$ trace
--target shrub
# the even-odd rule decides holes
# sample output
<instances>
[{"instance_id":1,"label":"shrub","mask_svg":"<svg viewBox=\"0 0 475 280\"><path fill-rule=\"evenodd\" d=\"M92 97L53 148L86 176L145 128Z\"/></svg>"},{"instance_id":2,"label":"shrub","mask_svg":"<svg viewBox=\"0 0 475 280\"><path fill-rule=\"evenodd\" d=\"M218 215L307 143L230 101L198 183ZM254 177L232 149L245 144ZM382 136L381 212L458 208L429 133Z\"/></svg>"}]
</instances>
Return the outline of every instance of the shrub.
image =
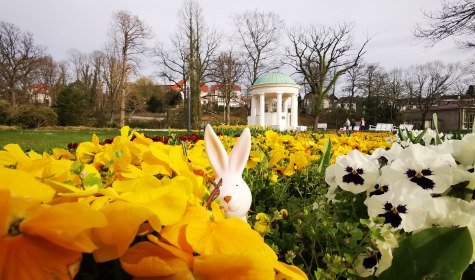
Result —
<instances>
[{"instance_id":1,"label":"shrub","mask_svg":"<svg viewBox=\"0 0 475 280\"><path fill-rule=\"evenodd\" d=\"M12 118L12 123L19 126L23 128L35 128L44 126L48 126L57 124L58 116L51 107L41 107L37 108L30 105L23 105L18 107L15 113Z\"/></svg>"},{"instance_id":2,"label":"shrub","mask_svg":"<svg viewBox=\"0 0 475 280\"><path fill-rule=\"evenodd\" d=\"M94 113L91 106L90 107L89 98L86 93L82 90L71 85L63 89L60 93L56 102L54 106L55 110L58 115L59 119L59 124L64 126L73 125L81 125L94 126L96 122L93 116Z\"/></svg>"},{"instance_id":3,"label":"shrub","mask_svg":"<svg viewBox=\"0 0 475 280\"><path fill-rule=\"evenodd\" d=\"M10 124L13 113L13 111L9 102L4 100L0 100L0 124L2 124L6 125Z\"/></svg>"}]
</instances>

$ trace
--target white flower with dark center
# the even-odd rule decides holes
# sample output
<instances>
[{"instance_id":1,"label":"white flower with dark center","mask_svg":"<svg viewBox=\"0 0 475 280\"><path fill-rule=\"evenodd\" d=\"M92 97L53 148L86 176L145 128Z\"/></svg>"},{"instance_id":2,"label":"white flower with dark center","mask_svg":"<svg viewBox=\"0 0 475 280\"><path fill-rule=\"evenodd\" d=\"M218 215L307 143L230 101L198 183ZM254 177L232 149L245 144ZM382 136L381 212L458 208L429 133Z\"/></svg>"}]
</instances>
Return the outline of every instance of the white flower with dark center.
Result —
<instances>
[{"instance_id":1,"label":"white flower with dark center","mask_svg":"<svg viewBox=\"0 0 475 280\"><path fill-rule=\"evenodd\" d=\"M332 201L336 201L335 198L338 191L338 185L336 181L336 177L335 172L336 165L331 165L326 168L325 173L325 180L329 186L329 188L326 194L325 195L326 198Z\"/></svg>"},{"instance_id":2,"label":"white flower with dark center","mask_svg":"<svg viewBox=\"0 0 475 280\"><path fill-rule=\"evenodd\" d=\"M472 244L475 244L475 201L468 202L459 198L449 197L439 197L434 199L434 210L430 212L426 223L427 227L437 226L446 227L468 227L472 240ZM471 262L475 262L475 249L472 255Z\"/></svg>"},{"instance_id":3,"label":"white flower with dark center","mask_svg":"<svg viewBox=\"0 0 475 280\"><path fill-rule=\"evenodd\" d=\"M367 277L375 274L376 271L378 267L380 259L381 259L381 253L377 251L371 251L368 253L363 253L357 256L356 264L355 266L355 270L361 278L362 277Z\"/></svg>"},{"instance_id":4,"label":"white flower with dark center","mask_svg":"<svg viewBox=\"0 0 475 280\"><path fill-rule=\"evenodd\" d=\"M407 232L411 232L422 227L426 221L427 215L432 208L432 198L428 192L406 185L400 184L402 185L393 186L391 190L381 195L374 195L366 199L365 203L368 208L368 213L370 217L379 217L384 218L384 224L390 225L394 229L403 229Z\"/></svg>"},{"instance_id":5,"label":"white flower with dark center","mask_svg":"<svg viewBox=\"0 0 475 280\"><path fill-rule=\"evenodd\" d=\"M434 205L434 209L429 214L427 221L427 223L431 225L435 225L445 227L450 227L454 226L461 227L467 226L473 219L475 215L475 201L468 202L459 198L443 196L444 197L438 197L433 199Z\"/></svg>"},{"instance_id":6,"label":"white flower with dark center","mask_svg":"<svg viewBox=\"0 0 475 280\"><path fill-rule=\"evenodd\" d=\"M460 140L452 140L448 142L451 146L451 152L456 161L463 165L472 165L475 161L475 134L471 133L466 135Z\"/></svg>"},{"instance_id":7,"label":"white flower with dark center","mask_svg":"<svg viewBox=\"0 0 475 280\"><path fill-rule=\"evenodd\" d=\"M430 193L444 193L453 183L452 168L449 162L450 155L444 154L440 154L433 150L419 144L409 146L409 147L401 151L398 158L393 161L390 165L385 166L381 169L382 175L389 182L396 186L406 182L415 187L428 191Z\"/></svg>"},{"instance_id":8,"label":"white flower with dark center","mask_svg":"<svg viewBox=\"0 0 475 280\"><path fill-rule=\"evenodd\" d=\"M359 276L363 277L367 277L371 275L379 276L383 271L390 267L393 259L392 250L399 246L398 242L391 228L392 227L384 226L379 228L381 229L380 235L384 240L375 240L377 251L375 251L368 247L368 253L360 254L357 258L355 269Z\"/></svg>"},{"instance_id":9,"label":"white flower with dark center","mask_svg":"<svg viewBox=\"0 0 475 280\"><path fill-rule=\"evenodd\" d=\"M393 248L395 248L399 246L397 239L392 231L387 227L383 227L381 230L381 235L385 240L376 240L376 245L381 255L377 269L375 275L378 276L384 271L391 266L393 257L392 252Z\"/></svg>"},{"instance_id":10,"label":"white flower with dark center","mask_svg":"<svg viewBox=\"0 0 475 280\"><path fill-rule=\"evenodd\" d=\"M397 158L399 153L403 150L402 146L398 143L393 143L390 149L388 150L387 150L380 148L375 149L373 153L372 153L370 157L374 159L377 159L380 166L381 167L391 163Z\"/></svg>"},{"instance_id":11,"label":"white flower with dark center","mask_svg":"<svg viewBox=\"0 0 475 280\"><path fill-rule=\"evenodd\" d=\"M367 155L364 155L357 150L352 150L346 155L337 157L333 171L335 175L335 181L338 186L344 190L357 194L366 191L375 185L379 176L379 167L378 163Z\"/></svg>"},{"instance_id":12,"label":"white flower with dark center","mask_svg":"<svg viewBox=\"0 0 475 280\"><path fill-rule=\"evenodd\" d=\"M370 197L374 195L381 195L389 191L390 189L390 184L386 179L386 178L381 176L381 177L378 178L378 182L372 188L368 189L367 193L368 197Z\"/></svg>"}]
</instances>

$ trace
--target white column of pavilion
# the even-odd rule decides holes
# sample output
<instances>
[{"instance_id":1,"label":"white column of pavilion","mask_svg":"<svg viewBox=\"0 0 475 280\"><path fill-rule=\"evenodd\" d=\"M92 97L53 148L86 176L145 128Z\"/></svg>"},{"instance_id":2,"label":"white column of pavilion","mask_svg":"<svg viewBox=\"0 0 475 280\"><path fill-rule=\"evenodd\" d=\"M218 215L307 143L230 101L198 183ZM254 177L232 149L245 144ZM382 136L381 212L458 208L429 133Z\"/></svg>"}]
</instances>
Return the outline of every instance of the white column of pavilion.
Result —
<instances>
[{"instance_id":1,"label":"white column of pavilion","mask_svg":"<svg viewBox=\"0 0 475 280\"><path fill-rule=\"evenodd\" d=\"M291 128L295 130L297 128L298 124L298 103L297 94L293 94L291 97Z\"/></svg>"},{"instance_id":2,"label":"white column of pavilion","mask_svg":"<svg viewBox=\"0 0 475 280\"><path fill-rule=\"evenodd\" d=\"M256 116L257 118L257 100L255 96L251 96L251 125L256 125L257 123Z\"/></svg>"},{"instance_id":3,"label":"white column of pavilion","mask_svg":"<svg viewBox=\"0 0 475 280\"><path fill-rule=\"evenodd\" d=\"M282 130L282 124L281 126L282 120L282 98L283 92L277 92L277 125L279 130Z\"/></svg>"},{"instance_id":4,"label":"white column of pavilion","mask_svg":"<svg viewBox=\"0 0 475 280\"><path fill-rule=\"evenodd\" d=\"M264 93L261 93L259 96L259 126L265 126L265 98Z\"/></svg>"}]
</instances>

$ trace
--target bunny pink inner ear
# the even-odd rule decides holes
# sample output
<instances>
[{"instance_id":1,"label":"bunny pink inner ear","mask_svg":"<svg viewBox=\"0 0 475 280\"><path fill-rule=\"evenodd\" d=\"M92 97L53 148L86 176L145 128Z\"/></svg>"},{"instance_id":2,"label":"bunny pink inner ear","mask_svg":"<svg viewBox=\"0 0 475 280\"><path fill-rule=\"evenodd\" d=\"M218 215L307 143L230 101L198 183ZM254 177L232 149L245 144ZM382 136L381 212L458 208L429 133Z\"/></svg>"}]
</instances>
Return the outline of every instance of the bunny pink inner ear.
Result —
<instances>
[{"instance_id":1,"label":"bunny pink inner ear","mask_svg":"<svg viewBox=\"0 0 475 280\"><path fill-rule=\"evenodd\" d=\"M218 176L222 177L224 173L228 170L229 161L227 153L218 137L215 133L211 126L208 124L206 127L204 136L206 151L208 158L213 169Z\"/></svg>"},{"instance_id":2,"label":"bunny pink inner ear","mask_svg":"<svg viewBox=\"0 0 475 280\"><path fill-rule=\"evenodd\" d=\"M247 163L249 157L251 146L251 136L249 128L245 128L240 137L237 141L230 154L229 159L229 171L234 174L241 174L245 167Z\"/></svg>"}]
</instances>

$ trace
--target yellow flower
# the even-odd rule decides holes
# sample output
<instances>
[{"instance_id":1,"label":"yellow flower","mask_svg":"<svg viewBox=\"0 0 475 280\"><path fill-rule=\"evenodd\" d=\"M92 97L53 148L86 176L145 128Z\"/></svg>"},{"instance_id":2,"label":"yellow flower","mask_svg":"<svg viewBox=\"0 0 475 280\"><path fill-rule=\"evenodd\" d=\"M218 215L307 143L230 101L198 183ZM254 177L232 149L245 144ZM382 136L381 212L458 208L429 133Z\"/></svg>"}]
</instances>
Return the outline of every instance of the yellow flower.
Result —
<instances>
[{"instance_id":1,"label":"yellow flower","mask_svg":"<svg viewBox=\"0 0 475 280\"><path fill-rule=\"evenodd\" d=\"M53 151L53 155L54 159L61 160L61 159L68 160L74 160L75 158L75 157L72 153L65 149L57 148L55 148L51 151Z\"/></svg>"},{"instance_id":2,"label":"yellow flower","mask_svg":"<svg viewBox=\"0 0 475 280\"><path fill-rule=\"evenodd\" d=\"M289 214L287 209L281 209L279 212L279 216L283 219L287 219L287 218Z\"/></svg>"},{"instance_id":3,"label":"yellow flower","mask_svg":"<svg viewBox=\"0 0 475 280\"><path fill-rule=\"evenodd\" d=\"M105 226L107 222L103 216L85 205L74 203L66 203L49 206L33 200L11 195L9 190L1 189L0 194L0 249L0 277L7 279L47 279L55 278L60 279L69 279L74 277L74 273L70 273L69 269L80 261L82 252L92 252L96 247L91 238L92 229Z\"/></svg>"},{"instance_id":4,"label":"yellow flower","mask_svg":"<svg viewBox=\"0 0 475 280\"><path fill-rule=\"evenodd\" d=\"M267 214L263 213L258 213L256 216L256 221L253 228L258 232L260 233L258 234L264 235L270 231L270 223L271 219L270 218Z\"/></svg>"},{"instance_id":5,"label":"yellow flower","mask_svg":"<svg viewBox=\"0 0 475 280\"><path fill-rule=\"evenodd\" d=\"M192 269L193 256L191 253L187 254L166 243L159 241L156 237L149 235L149 239L153 242L146 241L138 243L129 249L127 251L120 259L121 261L121 265L127 273L136 277L144 278L151 277L174 277L168 279L194 279L194 278L190 270Z\"/></svg>"},{"instance_id":6,"label":"yellow flower","mask_svg":"<svg viewBox=\"0 0 475 280\"><path fill-rule=\"evenodd\" d=\"M15 144L8 144L4 146L4 151L0 151L0 166L9 168L22 170L30 174L35 177L40 178L41 174L44 167L51 162L51 158L43 157L37 153L31 152L26 155L19 145Z\"/></svg>"},{"instance_id":7,"label":"yellow flower","mask_svg":"<svg viewBox=\"0 0 475 280\"><path fill-rule=\"evenodd\" d=\"M249 159L246 165L246 168L250 169L254 168L265 158L265 154L262 151L258 150L251 150L250 153Z\"/></svg>"},{"instance_id":8,"label":"yellow flower","mask_svg":"<svg viewBox=\"0 0 475 280\"><path fill-rule=\"evenodd\" d=\"M32 200L42 202L48 202L52 199L55 194L54 189L47 185L39 182L35 179L29 174L21 170L17 170L6 168L0 167L0 177L2 181L0 185L0 190L5 189L9 191L13 196L17 197L21 197Z\"/></svg>"},{"instance_id":9,"label":"yellow flower","mask_svg":"<svg viewBox=\"0 0 475 280\"><path fill-rule=\"evenodd\" d=\"M99 262L103 262L115 259L123 255L133 241L136 235L138 229L141 224L154 214L151 211L145 207L133 203L129 203L122 201L117 201L105 204L100 210L105 216L108 221L108 226L95 230L94 235L94 240L98 247L93 253L94 259Z\"/></svg>"},{"instance_id":10,"label":"yellow flower","mask_svg":"<svg viewBox=\"0 0 475 280\"><path fill-rule=\"evenodd\" d=\"M94 134L93 134L91 142L83 142L79 144L76 150L76 156L79 161L83 163L92 163L94 160L95 156L103 150L103 148L99 143L99 138Z\"/></svg>"},{"instance_id":11,"label":"yellow flower","mask_svg":"<svg viewBox=\"0 0 475 280\"><path fill-rule=\"evenodd\" d=\"M257 254L250 252L244 252L238 255L229 254L229 253L216 254L209 256L201 256L195 257L194 268L194 275L199 279L214 279L218 280L237 279L252 279L261 280L274 279L275 273L272 260L268 258L263 258Z\"/></svg>"}]
</instances>

